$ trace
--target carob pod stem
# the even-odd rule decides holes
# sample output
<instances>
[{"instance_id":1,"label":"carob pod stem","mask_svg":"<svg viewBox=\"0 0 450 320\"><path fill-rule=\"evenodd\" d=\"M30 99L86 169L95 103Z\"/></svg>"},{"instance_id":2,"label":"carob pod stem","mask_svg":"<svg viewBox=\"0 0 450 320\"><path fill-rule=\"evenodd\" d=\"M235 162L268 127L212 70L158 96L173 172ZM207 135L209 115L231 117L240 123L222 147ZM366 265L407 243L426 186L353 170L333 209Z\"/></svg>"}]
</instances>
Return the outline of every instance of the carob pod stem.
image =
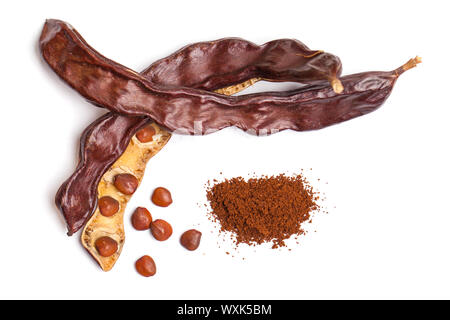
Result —
<instances>
[{"instance_id":1,"label":"carob pod stem","mask_svg":"<svg viewBox=\"0 0 450 320\"><path fill-rule=\"evenodd\" d=\"M399 74L395 71L387 72L369 72L346 76L341 79L344 89L342 94L336 94L328 84L312 85L305 89L276 93L264 93L230 97L201 90L183 87L171 88L154 84L135 72L102 56L86 43L76 31L64 22L49 19L44 27L40 43L43 57L59 76L86 98L99 106L131 116L146 115L170 130L185 134L207 134L233 125L254 134L269 134L288 129L299 131L319 129L363 115L377 109L388 97Z\"/></svg>"}]
</instances>

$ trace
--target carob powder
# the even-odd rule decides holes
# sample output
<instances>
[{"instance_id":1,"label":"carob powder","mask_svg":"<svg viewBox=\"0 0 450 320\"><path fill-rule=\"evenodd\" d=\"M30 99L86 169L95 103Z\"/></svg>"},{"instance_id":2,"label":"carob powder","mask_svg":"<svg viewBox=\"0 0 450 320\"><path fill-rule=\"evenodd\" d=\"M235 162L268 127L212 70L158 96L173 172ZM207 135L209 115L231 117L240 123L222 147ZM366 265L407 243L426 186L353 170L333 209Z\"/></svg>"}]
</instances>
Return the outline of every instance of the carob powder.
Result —
<instances>
[{"instance_id":1,"label":"carob powder","mask_svg":"<svg viewBox=\"0 0 450 320\"><path fill-rule=\"evenodd\" d=\"M317 202L319 198L318 193L314 192L311 186L301 175L289 176L283 174L276 176L265 176L258 178L251 178L246 181L242 176L230 179L225 179L222 183L215 180L207 186L207 198L211 207L210 215L212 220L220 224L221 232L230 232L234 235L236 244L245 243L251 245L266 243L272 243L274 248L286 246L285 241L293 235L300 235L304 233L301 227L302 223L310 220L311 214L320 208Z\"/></svg>"}]
</instances>

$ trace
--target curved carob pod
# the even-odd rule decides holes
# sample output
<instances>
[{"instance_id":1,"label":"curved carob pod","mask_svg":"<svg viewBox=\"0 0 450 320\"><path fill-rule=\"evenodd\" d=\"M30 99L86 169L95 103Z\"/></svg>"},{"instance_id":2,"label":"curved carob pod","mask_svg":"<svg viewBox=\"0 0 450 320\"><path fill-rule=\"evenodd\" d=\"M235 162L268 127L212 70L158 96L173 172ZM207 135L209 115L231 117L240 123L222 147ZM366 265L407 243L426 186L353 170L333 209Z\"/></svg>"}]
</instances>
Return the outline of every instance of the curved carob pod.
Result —
<instances>
[{"instance_id":1,"label":"curved carob pod","mask_svg":"<svg viewBox=\"0 0 450 320\"><path fill-rule=\"evenodd\" d=\"M226 87L242 83L241 88L252 84L259 80L274 81L287 81L311 84L328 80L336 92L341 92L343 88L338 78L342 71L342 65L340 60L337 56L321 51L313 51L298 40L290 39L273 40L262 45L257 45L251 42L237 38L226 38L213 41L196 43L186 46L169 56L159 60L149 66L145 71L147 79L155 83L159 83L175 87L182 86L206 90L217 90Z\"/></svg>"},{"instance_id":2,"label":"curved carob pod","mask_svg":"<svg viewBox=\"0 0 450 320\"><path fill-rule=\"evenodd\" d=\"M119 115L115 113L107 113L88 126L83 133L80 140L80 160L78 165L73 174L62 184L57 193L55 198L55 202L63 215L67 225L69 235L76 233L79 229L83 227L94 211L97 204L97 187L100 180L103 175L107 170L120 156L125 150L134 134L142 127L151 122L150 119L143 117L127 117Z\"/></svg>"},{"instance_id":3,"label":"curved carob pod","mask_svg":"<svg viewBox=\"0 0 450 320\"><path fill-rule=\"evenodd\" d=\"M207 134L233 125L254 134L269 134L287 129L298 131L318 129L363 115L377 109L388 97L398 76L404 71L418 63L418 59L413 59L404 66L390 72L369 72L352 75L341 78L344 89L339 95L327 84L312 85L307 88L285 92L255 94L230 97L202 90L183 87L169 88L149 81L134 71L104 57L90 47L74 29L65 23L57 20L48 20L41 35L40 44L43 57L59 76L86 98L101 107L131 116L148 116L156 122L172 131L185 134Z\"/></svg>"}]
</instances>

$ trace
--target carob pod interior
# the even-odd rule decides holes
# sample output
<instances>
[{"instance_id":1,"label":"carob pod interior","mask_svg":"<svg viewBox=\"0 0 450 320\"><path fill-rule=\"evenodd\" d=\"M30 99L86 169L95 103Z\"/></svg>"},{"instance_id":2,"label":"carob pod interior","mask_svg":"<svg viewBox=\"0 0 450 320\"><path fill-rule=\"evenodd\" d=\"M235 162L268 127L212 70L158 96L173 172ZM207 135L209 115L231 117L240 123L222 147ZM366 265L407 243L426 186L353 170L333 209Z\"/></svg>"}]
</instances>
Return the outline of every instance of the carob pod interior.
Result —
<instances>
[{"instance_id":1,"label":"carob pod interior","mask_svg":"<svg viewBox=\"0 0 450 320\"><path fill-rule=\"evenodd\" d=\"M171 88L153 83L137 73L102 56L86 43L74 29L65 23L57 20L47 20L41 37L40 46L44 58L59 76L86 98L99 106L131 116L142 115L149 117L170 130L185 134L207 134L233 125L250 133L259 134L269 134L288 129L299 131L319 129L363 115L377 109L388 97L399 75L417 63L418 59L412 59L402 67L390 72L368 72L351 75L341 78L344 89L339 95L327 84L310 85L306 88L284 92L255 94L230 97L202 90L184 87Z\"/></svg>"},{"instance_id":2,"label":"carob pod interior","mask_svg":"<svg viewBox=\"0 0 450 320\"><path fill-rule=\"evenodd\" d=\"M107 171L102 177L98 186L98 198L109 196L119 202L119 211L111 216L106 216L102 215L98 206L91 218L86 225L81 236L81 241L83 245L99 264L104 271L110 271L119 257L123 247L125 239L123 216L127 203L131 197L131 194L125 194L119 191L115 184L115 178L122 174L129 174L135 177L139 183L142 180L148 160L163 148L171 136L167 131L160 129L157 125L152 124L155 130L155 134L152 141L143 143L134 136L121 156ZM107 237L113 240L117 243L117 249L114 254L107 256L102 256L96 247L96 241L103 237Z\"/></svg>"}]
</instances>

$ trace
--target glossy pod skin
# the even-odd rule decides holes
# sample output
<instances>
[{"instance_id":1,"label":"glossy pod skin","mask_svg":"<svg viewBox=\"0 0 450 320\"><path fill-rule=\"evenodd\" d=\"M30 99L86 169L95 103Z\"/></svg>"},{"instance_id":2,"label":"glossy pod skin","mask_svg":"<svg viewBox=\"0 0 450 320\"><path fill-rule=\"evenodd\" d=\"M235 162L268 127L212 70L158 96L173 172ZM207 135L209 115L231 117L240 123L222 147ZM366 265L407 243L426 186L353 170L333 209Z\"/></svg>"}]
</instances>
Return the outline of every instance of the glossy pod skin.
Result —
<instances>
[{"instance_id":1,"label":"glossy pod skin","mask_svg":"<svg viewBox=\"0 0 450 320\"><path fill-rule=\"evenodd\" d=\"M233 125L252 134L269 134L288 129L299 131L319 129L363 115L377 109L388 97L398 76L404 68L400 68L391 72L369 72L352 75L341 78L344 89L339 95L325 82L297 90L285 92L255 94L230 97L202 90L183 87L170 88L152 83L137 73L104 57L89 46L73 28L61 21L48 20L41 35L40 46L44 58L57 74L87 99L97 105L113 111L131 116L148 116L160 125L178 133L189 134L207 134Z\"/></svg>"},{"instance_id":2,"label":"glossy pod skin","mask_svg":"<svg viewBox=\"0 0 450 320\"><path fill-rule=\"evenodd\" d=\"M65 218L68 230L68 235L72 235L82 228L92 214L97 204L97 186L102 176L107 170L120 156L126 148L128 144L135 132L145 125L152 122L148 119L141 117L127 117L121 116L115 113L108 113L98 119L89 126L83 133L80 140L80 161L74 173L62 184L57 193L55 198L55 202Z\"/></svg>"},{"instance_id":3,"label":"glossy pod skin","mask_svg":"<svg viewBox=\"0 0 450 320\"><path fill-rule=\"evenodd\" d=\"M279 39L260 45L238 38L225 38L213 41L201 42L189 45L179 50L173 54L157 61L148 67L144 72L148 80L152 82L177 87L182 86L206 90L216 90L252 79L262 79L268 81L288 81L309 84L319 81L327 80L335 84L342 71L342 65L340 59L336 56L322 51L312 50L298 40L290 39Z\"/></svg>"}]
</instances>

